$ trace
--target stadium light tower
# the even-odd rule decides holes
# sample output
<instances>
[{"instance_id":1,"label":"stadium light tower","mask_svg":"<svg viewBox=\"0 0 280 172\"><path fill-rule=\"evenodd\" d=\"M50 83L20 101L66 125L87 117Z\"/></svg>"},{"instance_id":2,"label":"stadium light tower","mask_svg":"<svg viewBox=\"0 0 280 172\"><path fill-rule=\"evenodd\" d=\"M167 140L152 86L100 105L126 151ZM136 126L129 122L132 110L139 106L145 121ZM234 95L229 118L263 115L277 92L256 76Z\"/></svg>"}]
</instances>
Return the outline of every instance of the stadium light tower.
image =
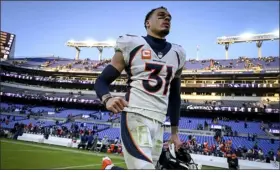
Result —
<instances>
[{"instance_id":1,"label":"stadium light tower","mask_svg":"<svg viewBox=\"0 0 280 172\"><path fill-rule=\"evenodd\" d=\"M76 50L76 55L75 60L79 60L80 52L81 51L80 48L89 48L96 47L99 51L99 61L103 60L102 59L102 55L104 47L105 48L111 48L115 47L115 42L113 41L106 41L102 42L92 41L75 41L71 40L66 43L66 45L69 47L74 47Z\"/></svg>"},{"instance_id":2,"label":"stadium light tower","mask_svg":"<svg viewBox=\"0 0 280 172\"><path fill-rule=\"evenodd\" d=\"M225 54L227 60L228 58L228 51L230 43L225 43Z\"/></svg>"},{"instance_id":3,"label":"stadium light tower","mask_svg":"<svg viewBox=\"0 0 280 172\"><path fill-rule=\"evenodd\" d=\"M229 45L231 44L238 43L242 43L247 42L245 43L252 42L256 42L256 45L258 49L258 57L262 57L262 53L261 49L263 42L264 41L268 41L279 40L279 29L277 30L269 33L259 34L245 33L239 36L233 36L225 37L227 36L219 37L217 39L217 44L221 45L225 45L226 55L226 59L228 59L228 53Z\"/></svg>"},{"instance_id":4,"label":"stadium light tower","mask_svg":"<svg viewBox=\"0 0 280 172\"><path fill-rule=\"evenodd\" d=\"M258 57L262 57L262 54L261 49L263 41L261 40L257 41L256 40L256 45L258 49Z\"/></svg>"},{"instance_id":5,"label":"stadium light tower","mask_svg":"<svg viewBox=\"0 0 280 172\"><path fill-rule=\"evenodd\" d=\"M79 59L80 51L81 51L80 48L76 47L75 46L76 52L75 60L78 60Z\"/></svg>"}]
</instances>

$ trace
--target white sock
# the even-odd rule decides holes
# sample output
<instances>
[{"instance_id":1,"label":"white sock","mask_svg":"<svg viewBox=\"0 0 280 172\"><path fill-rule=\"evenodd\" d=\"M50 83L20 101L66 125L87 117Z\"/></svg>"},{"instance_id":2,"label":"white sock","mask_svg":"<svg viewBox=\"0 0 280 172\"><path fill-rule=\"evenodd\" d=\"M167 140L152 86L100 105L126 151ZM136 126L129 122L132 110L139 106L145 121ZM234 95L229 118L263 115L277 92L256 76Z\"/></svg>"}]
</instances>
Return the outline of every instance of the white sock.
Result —
<instances>
[{"instance_id":1,"label":"white sock","mask_svg":"<svg viewBox=\"0 0 280 172\"><path fill-rule=\"evenodd\" d=\"M109 170L115 165L113 164L109 165L105 168L105 170Z\"/></svg>"}]
</instances>

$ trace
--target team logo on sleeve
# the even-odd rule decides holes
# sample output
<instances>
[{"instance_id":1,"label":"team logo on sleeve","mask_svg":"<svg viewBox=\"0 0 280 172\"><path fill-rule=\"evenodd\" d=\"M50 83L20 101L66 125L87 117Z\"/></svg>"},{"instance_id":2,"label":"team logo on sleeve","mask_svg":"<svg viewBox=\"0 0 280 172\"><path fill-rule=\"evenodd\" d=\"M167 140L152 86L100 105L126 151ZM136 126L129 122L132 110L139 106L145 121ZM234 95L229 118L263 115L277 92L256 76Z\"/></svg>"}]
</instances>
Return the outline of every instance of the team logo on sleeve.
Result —
<instances>
[{"instance_id":1,"label":"team logo on sleeve","mask_svg":"<svg viewBox=\"0 0 280 172\"><path fill-rule=\"evenodd\" d=\"M142 59L151 59L151 50L144 50L146 49L142 50Z\"/></svg>"}]
</instances>

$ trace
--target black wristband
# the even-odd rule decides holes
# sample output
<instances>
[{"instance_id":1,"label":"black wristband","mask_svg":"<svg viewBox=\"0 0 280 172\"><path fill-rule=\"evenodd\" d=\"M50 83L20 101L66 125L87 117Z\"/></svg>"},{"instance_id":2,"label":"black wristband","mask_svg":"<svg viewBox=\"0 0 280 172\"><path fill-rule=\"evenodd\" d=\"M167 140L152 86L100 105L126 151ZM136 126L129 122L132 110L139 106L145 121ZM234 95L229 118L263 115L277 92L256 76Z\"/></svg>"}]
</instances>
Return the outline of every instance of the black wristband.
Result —
<instances>
[{"instance_id":1,"label":"black wristband","mask_svg":"<svg viewBox=\"0 0 280 172\"><path fill-rule=\"evenodd\" d=\"M111 96L109 96L105 98L103 102L103 104L106 108L106 103L107 103L109 99L114 98Z\"/></svg>"}]
</instances>

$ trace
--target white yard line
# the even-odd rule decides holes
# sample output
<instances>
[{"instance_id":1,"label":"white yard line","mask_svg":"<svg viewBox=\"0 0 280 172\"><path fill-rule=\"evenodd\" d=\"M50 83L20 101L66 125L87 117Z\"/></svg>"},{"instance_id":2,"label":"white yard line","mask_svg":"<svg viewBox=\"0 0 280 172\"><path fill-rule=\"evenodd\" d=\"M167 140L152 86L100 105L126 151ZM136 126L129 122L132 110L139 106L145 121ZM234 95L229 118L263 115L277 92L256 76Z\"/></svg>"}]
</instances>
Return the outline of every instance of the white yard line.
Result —
<instances>
[{"instance_id":1,"label":"white yard line","mask_svg":"<svg viewBox=\"0 0 280 172\"><path fill-rule=\"evenodd\" d=\"M84 167L89 167L100 166L100 168L102 164L90 164L86 165L74 166L63 167L57 168L53 168L50 170L55 170L70 169L74 169ZM122 162L118 163L114 163L115 165L119 164L123 164L126 162Z\"/></svg>"},{"instance_id":2,"label":"white yard line","mask_svg":"<svg viewBox=\"0 0 280 172\"><path fill-rule=\"evenodd\" d=\"M90 155L95 156L103 157L107 156L112 158L119 159L123 160L123 157L114 155L102 154L100 154L92 152L86 152L79 150L74 150L70 148L66 149L68 148L64 148L62 147L60 148L47 146L45 145L34 144L26 142L25 143L23 142L14 141L6 140L0 140L0 142L15 144L22 145L30 146L35 147L47 149L54 150L69 152L74 153Z\"/></svg>"}]
</instances>

